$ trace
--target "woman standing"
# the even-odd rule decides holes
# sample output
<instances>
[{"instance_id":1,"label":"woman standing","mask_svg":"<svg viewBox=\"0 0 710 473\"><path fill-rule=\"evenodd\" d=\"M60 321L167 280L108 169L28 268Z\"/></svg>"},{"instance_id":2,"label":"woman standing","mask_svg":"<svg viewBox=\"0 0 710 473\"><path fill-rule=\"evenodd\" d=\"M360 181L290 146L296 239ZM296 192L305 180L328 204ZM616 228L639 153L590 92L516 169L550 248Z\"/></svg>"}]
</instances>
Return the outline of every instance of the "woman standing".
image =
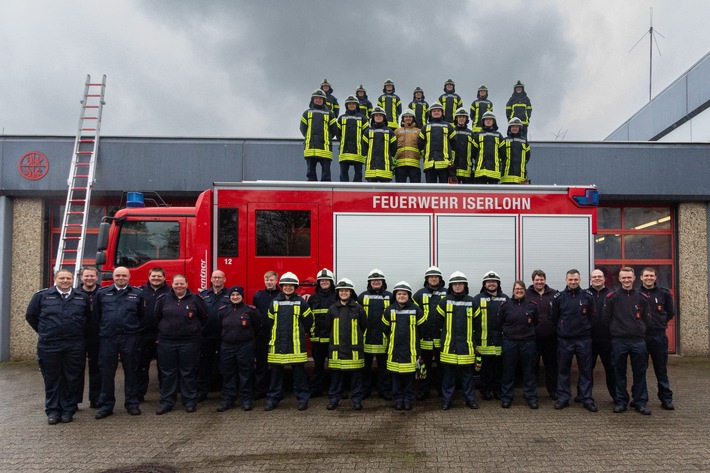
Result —
<instances>
[{"instance_id":1,"label":"woman standing","mask_svg":"<svg viewBox=\"0 0 710 473\"><path fill-rule=\"evenodd\" d=\"M172 281L172 290L157 299L155 310L155 318L158 324L157 355L162 382L160 390L160 404L155 414L162 415L172 410L176 402L179 382L183 406L188 413L195 412L197 401L197 370L199 358L201 332L208 315L207 305L201 297L189 290L185 275L175 275Z\"/></svg>"},{"instance_id":2,"label":"woman standing","mask_svg":"<svg viewBox=\"0 0 710 473\"><path fill-rule=\"evenodd\" d=\"M535 335L535 327L538 322L538 311L537 304L525 298L526 288L524 281L515 281L512 299L503 303L498 313L503 335L502 357L503 371L501 386L501 402L503 408L510 408L513 399L515 383L515 373L519 363L523 374L523 395L531 409L538 409L536 372L537 357Z\"/></svg>"}]
</instances>

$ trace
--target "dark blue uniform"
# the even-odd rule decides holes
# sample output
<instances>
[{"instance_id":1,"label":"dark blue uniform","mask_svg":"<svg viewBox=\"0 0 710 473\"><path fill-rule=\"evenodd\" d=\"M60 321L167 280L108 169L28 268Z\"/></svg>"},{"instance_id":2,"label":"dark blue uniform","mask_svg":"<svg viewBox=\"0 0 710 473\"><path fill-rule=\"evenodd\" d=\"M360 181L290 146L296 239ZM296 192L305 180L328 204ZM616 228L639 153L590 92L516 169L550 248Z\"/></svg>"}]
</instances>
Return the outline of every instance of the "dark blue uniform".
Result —
<instances>
[{"instance_id":1,"label":"dark blue uniform","mask_svg":"<svg viewBox=\"0 0 710 473\"><path fill-rule=\"evenodd\" d=\"M84 339L88 322L91 312L89 296L73 289L65 299L56 286L38 292L32 297L26 312L26 321L38 333L37 355L45 386L45 411L48 417L57 419L61 416L70 420L77 410L77 404L85 359L85 344Z\"/></svg>"},{"instance_id":2,"label":"dark blue uniform","mask_svg":"<svg viewBox=\"0 0 710 473\"><path fill-rule=\"evenodd\" d=\"M216 292L211 288L201 291L200 295L204 300L208 309L208 317L204 326L201 339L198 372L198 394L199 400L205 399L210 391L214 390L220 384L218 362L219 362L220 336L221 338L218 316L218 312L221 307L229 302L229 298L227 292L227 288L223 287L220 291Z\"/></svg>"},{"instance_id":3,"label":"dark blue uniform","mask_svg":"<svg viewBox=\"0 0 710 473\"><path fill-rule=\"evenodd\" d=\"M151 361L156 358L157 346L158 325L154 315L155 303L160 296L169 292L170 288L166 283L155 289L149 283L141 287L145 301L145 308L144 317L142 321L142 329L139 335L137 357L137 379L139 400L143 402L145 396L149 385L149 373Z\"/></svg>"},{"instance_id":4,"label":"dark blue uniform","mask_svg":"<svg viewBox=\"0 0 710 473\"><path fill-rule=\"evenodd\" d=\"M557 361L557 329L550 317L550 313L552 300L557 291L545 285L543 294L539 294L532 284L527 288L525 297L537 304L539 313L539 318L538 323L535 329L536 339L537 358L536 365L539 365L539 360L542 359L545 373L545 386L551 398L557 400L557 374L558 370Z\"/></svg>"},{"instance_id":5,"label":"dark blue uniform","mask_svg":"<svg viewBox=\"0 0 710 473\"><path fill-rule=\"evenodd\" d=\"M197 402L197 367L199 359L200 338L203 327L208 315L206 304L200 296L187 290L185 295L180 299L171 288L168 293L160 297L156 303L155 316L159 328L158 337L158 366L162 375L162 383L160 393L160 410L166 411L172 409L176 402L179 382L183 406L187 409L194 408Z\"/></svg>"},{"instance_id":6,"label":"dark blue uniform","mask_svg":"<svg viewBox=\"0 0 710 473\"><path fill-rule=\"evenodd\" d=\"M519 364L521 368L523 377L523 395L530 406L535 406L538 400L536 375L537 357L535 330L539 317L537 304L525 298L520 299L511 299L503 303L498 311L503 337L502 359L503 367L503 373L501 383L501 400L504 405L509 404L513 401L515 385L515 373Z\"/></svg>"},{"instance_id":7,"label":"dark blue uniform","mask_svg":"<svg viewBox=\"0 0 710 473\"><path fill-rule=\"evenodd\" d=\"M261 330L256 334L255 349L255 358L254 387L256 398L265 397L268 391L270 382L270 371L268 363L268 355L270 334L268 330ZM267 314L273 300L280 292L279 288L275 287L272 291L265 288L256 292L253 298L253 304L257 309L262 327L266 327L268 322L268 318Z\"/></svg>"},{"instance_id":8,"label":"dark blue uniform","mask_svg":"<svg viewBox=\"0 0 710 473\"><path fill-rule=\"evenodd\" d=\"M85 342L86 355L88 363L89 381L89 397L90 407L94 408L98 407L98 401L101 389L101 375L99 365L99 357L100 339L98 331L98 326L92 322L93 318L90 317L88 326L86 331ZM100 288L98 285L91 291L84 290L82 286L75 288L77 292L81 292L89 296L90 305L93 309L93 301ZM84 390L86 366L83 365L80 383L78 403L83 402L83 394Z\"/></svg>"},{"instance_id":9,"label":"dark blue uniform","mask_svg":"<svg viewBox=\"0 0 710 473\"><path fill-rule=\"evenodd\" d=\"M557 293L553 299L551 309L551 317L557 327L558 341L558 383L557 394L559 407L568 404L571 398L570 381L570 374L572 357L576 355L579 374L580 401L589 408L594 405L592 391L592 349L591 332L592 322L595 315L595 309L593 296L585 290L579 287L573 290L568 287Z\"/></svg>"},{"instance_id":10,"label":"dark blue uniform","mask_svg":"<svg viewBox=\"0 0 710 473\"><path fill-rule=\"evenodd\" d=\"M95 300L93 313L96 318L99 327L100 345L99 361L102 379L101 394L99 398L99 414L112 413L115 405L115 375L118 365L119 355L124 371L124 389L125 397L124 406L129 410L139 407L139 401L137 385L137 363L136 356L138 337L144 313L144 299L142 291L138 288L129 285L120 290L114 285L100 289Z\"/></svg>"},{"instance_id":11,"label":"dark blue uniform","mask_svg":"<svg viewBox=\"0 0 710 473\"><path fill-rule=\"evenodd\" d=\"M656 286L649 289L642 285L640 292L648 296L649 317L646 332L646 347L652 361L658 388L658 397L664 407L672 406L672 394L667 373L668 351L668 339L666 333L668 323L675 315L672 296L667 289Z\"/></svg>"},{"instance_id":12,"label":"dark blue uniform","mask_svg":"<svg viewBox=\"0 0 710 473\"><path fill-rule=\"evenodd\" d=\"M615 378L611 355L611 336L608 325L603 323L602 318L603 310L607 295L612 291L605 286L601 289L597 290L590 286L587 290L594 298L596 316L592 324L591 339L592 337L592 370L594 370L598 356L601 361L604 369L607 389L612 399L614 398L615 388ZM577 392L577 397L580 397L580 390L578 385Z\"/></svg>"},{"instance_id":13,"label":"dark blue uniform","mask_svg":"<svg viewBox=\"0 0 710 473\"><path fill-rule=\"evenodd\" d=\"M331 323L328 313L330 306L334 304L338 298L334 288L334 283L331 283L328 289L324 290L319 287L316 291L308 300L308 304L313 313L314 321L310 334L311 348L314 364L312 376L310 382L311 397L316 397L322 395L323 391L323 385L328 386L330 381L325 379L326 377L325 363L328 356L328 352L330 341Z\"/></svg>"}]
</instances>

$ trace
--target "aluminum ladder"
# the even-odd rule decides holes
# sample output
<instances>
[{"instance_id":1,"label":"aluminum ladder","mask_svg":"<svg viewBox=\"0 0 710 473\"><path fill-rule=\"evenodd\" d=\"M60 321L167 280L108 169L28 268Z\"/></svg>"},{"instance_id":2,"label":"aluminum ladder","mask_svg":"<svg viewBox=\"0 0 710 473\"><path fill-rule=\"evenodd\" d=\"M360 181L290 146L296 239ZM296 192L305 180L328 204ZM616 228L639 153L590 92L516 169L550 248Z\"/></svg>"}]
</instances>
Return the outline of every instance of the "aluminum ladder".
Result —
<instances>
[{"instance_id":1,"label":"aluminum ladder","mask_svg":"<svg viewBox=\"0 0 710 473\"><path fill-rule=\"evenodd\" d=\"M91 83L91 76L87 75L85 84L77 133L74 145L69 175L67 182L68 188L61 229L61 233L54 271L64 268L70 269L73 263L74 284L75 288L80 284L79 275L82 266L88 218L90 209L91 191L94 184L100 132L106 84L106 75L103 75L101 83Z\"/></svg>"}]
</instances>

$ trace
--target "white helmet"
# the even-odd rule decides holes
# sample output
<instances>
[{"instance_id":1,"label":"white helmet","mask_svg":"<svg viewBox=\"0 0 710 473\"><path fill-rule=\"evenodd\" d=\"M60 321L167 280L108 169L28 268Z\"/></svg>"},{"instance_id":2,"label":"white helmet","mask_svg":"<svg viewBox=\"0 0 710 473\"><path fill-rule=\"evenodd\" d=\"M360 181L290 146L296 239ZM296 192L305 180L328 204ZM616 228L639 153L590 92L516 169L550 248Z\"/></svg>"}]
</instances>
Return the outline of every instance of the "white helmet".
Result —
<instances>
[{"instance_id":1,"label":"white helmet","mask_svg":"<svg viewBox=\"0 0 710 473\"><path fill-rule=\"evenodd\" d=\"M440 269L436 266L431 266L426 270L425 274L425 278L431 276L437 276L442 277L442 274Z\"/></svg>"},{"instance_id":2,"label":"white helmet","mask_svg":"<svg viewBox=\"0 0 710 473\"><path fill-rule=\"evenodd\" d=\"M279 285L291 284L292 285L299 286L299 280L297 276L293 273L291 272L285 272L281 277L279 281Z\"/></svg>"},{"instance_id":3,"label":"white helmet","mask_svg":"<svg viewBox=\"0 0 710 473\"><path fill-rule=\"evenodd\" d=\"M396 294L397 291L404 291L408 292L410 297L412 296L412 290L410 284L405 281L400 281L394 286L393 290L393 294Z\"/></svg>"},{"instance_id":4,"label":"white helmet","mask_svg":"<svg viewBox=\"0 0 710 473\"><path fill-rule=\"evenodd\" d=\"M459 271L455 271L450 275L449 282L448 280L449 284L450 285L454 283L462 283L466 284L468 283L467 278L464 273L463 273Z\"/></svg>"},{"instance_id":5,"label":"white helmet","mask_svg":"<svg viewBox=\"0 0 710 473\"><path fill-rule=\"evenodd\" d=\"M484 283L487 281L497 281L500 285L501 281L500 276L494 271L488 271L483 277L483 278L482 282Z\"/></svg>"},{"instance_id":6,"label":"white helmet","mask_svg":"<svg viewBox=\"0 0 710 473\"><path fill-rule=\"evenodd\" d=\"M317 281L324 280L329 280L333 283L335 283L334 276L334 275L331 271L326 268L323 268L323 269L319 271L317 277Z\"/></svg>"},{"instance_id":7,"label":"white helmet","mask_svg":"<svg viewBox=\"0 0 710 473\"><path fill-rule=\"evenodd\" d=\"M372 270L369 272L367 280L369 281L376 280L384 280L386 279L384 273L380 270L376 268Z\"/></svg>"}]
</instances>

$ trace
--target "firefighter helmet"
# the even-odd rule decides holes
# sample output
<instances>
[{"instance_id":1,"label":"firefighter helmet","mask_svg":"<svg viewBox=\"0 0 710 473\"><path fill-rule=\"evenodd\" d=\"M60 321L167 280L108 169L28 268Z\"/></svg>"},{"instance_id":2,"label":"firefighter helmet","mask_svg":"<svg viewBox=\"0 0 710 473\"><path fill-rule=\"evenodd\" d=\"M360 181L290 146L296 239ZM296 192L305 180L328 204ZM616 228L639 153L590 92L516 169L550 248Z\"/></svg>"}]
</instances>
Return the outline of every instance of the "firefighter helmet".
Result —
<instances>
[{"instance_id":1,"label":"firefighter helmet","mask_svg":"<svg viewBox=\"0 0 710 473\"><path fill-rule=\"evenodd\" d=\"M468 283L467 278L464 273L463 273L459 271L455 271L450 275L449 282L450 285L454 283L462 283L466 284Z\"/></svg>"},{"instance_id":2,"label":"firefighter helmet","mask_svg":"<svg viewBox=\"0 0 710 473\"><path fill-rule=\"evenodd\" d=\"M281 277L279 281L279 285L283 285L290 284L295 286L299 286L299 280L297 276L293 273L291 272L285 272Z\"/></svg>"},{"instance_id":3,"label":"firefighter helmet","mask_svg":"<svg viewBox=\"0 0 710 473\"><path fill-rule=\"evenodd\" d=\"M425 274L425 278L431 276L435 276L442 277L442 274L440 269L436 266L431 266L426 270Z\"/></svg>"},{"instance_id":4,"label":"firefighter helmet","mask_svg":"<svg viewBox=\"0 0 710 473\"><path fill-rule=\"evenodd\" d=\"M494 114L490 111L486 111L482 116L482 120L484 120L488 118L490 118L494 120L496 120L496 118Z\"/></svg>"},{"instance_id":5,"label":"firefighter helmet","mask_svg":"<svg viewBox=\"0 0 710 473\"><path fill-rule=\"evenodd\" d=\"M457 109L455 113L455 117L462 116L464 116L468 118L468 113L464 107L461 107Z\"/></svg>"},{"instance_id":6,"label":"firefighter helmet","mask_svg":"<svg viewBox=\"0 0 710 473\"><path fill-rule=\"evenodd\" d=\"M358 101L357 97L351 95L347 97L344 103L347 105L349 103L359 104L359 99Z\"/></svg>"},{"instance_id":7,"label":"firefighter helmet","mask_svg":"<svg viewBox=\"0 0 710 473\"><path fill-rule=\"evenodd\" d=\"M316 89L312 94L311 98L315 98L318 97L324 99L322 100L326 100L327 96L326 96L325 92L320 89Z\"/></svg>"},{"instance_id":8,"label":"firefighter helmet","mask_svg":"<svg viewBox=\"0 0 710 473\"><path fill-rule=\"evenodd\" d=\"M391 79L387 79L384 83L384 86L390 85L394 87L395 84L394 83Z\"/></svg>"},{"instance_id":9,"label":"firefighter helmet","mask_svg":"<svg viewBox=\"0 0 710 473\"><path fill-rule=\"evenodd\" d=\"M392 292L395 294L399 291L404 291L408 292L410 297L412 296L412 290L410 284L405 281L399 281L394 287Z\"/></svg>"},{"instance_id":10,"label":"firefighter helmet","mask_svg":"<svg viewBox=\"0 0 710 473\"><path fill-rule=\"evenodd\" d=\"M481 84L478 89L479 93L480 91L484 91L488 92L488 89L486 85L485 84Z\"/></svg>"},{"instance_id":11,"label":"firefighter helmet","mask_svg":"<svg viewBox=\"0 0 710 473\"><path fill-rule=\"evenodd\" d=\"M482 282L484 283L487 281L497 281L500 285L501 281L500 276L494 271L488 271L483 277Z\"/></svg>"},{"instance_id":12,"label":"firefighter helmet","mask_svg":"<svg viewBox=\"0 0 710 473\"><path fill-rule=\"evenodd\" d=\"M421 92L423 94L424 92L422 88L420 87L416 87L413 92L414 93Z\"/></svg>"},{"instance_id":13,"label":"firefighter helmet","mask_svg":"<svg viewBox=\"0 0 710 473\"><path fill-rule=\"evenodd\" d=\"M409 116L416 120L416 118L415 113L410 109L406 109L402 114L400 118L400 122L405 116Z\"/></svg>"},{"instance_id":14,"label":"firefighter helmet","mask_svg":"<svg viewBox=\"0 0 710 473\"><path fill-rule=\"evenodd\" d=\"M455 87L455 84L453 80L452 79L448 79L444 84L444 86L449 85L451 85Z\"/></svg>"},{"instance_id":15,"label":"firefighter helmet","mask_svg":"<svg viewBox=\"0 0 710 473\"><path fill-rule=\"evenodd\" d=\"M521 87L524 91L525 85L519 79L514 86L514 88Z\"/></svg>"},{"instance_id":16,"label":"firefighter helmet","mask_svg":"<svg viewBox=\"0 0 710 473\"><path fill-rule=\"evenodd\" d=\"M511 118L508 124L508 126L515 126L513 125L521 126L523 125L521 120L517 117L512 117L514 118Z\"/></svg>"},{"instance_id":17,"label":"firefighter helmet","mask_svg":"<svg viewBox=\"0 0 710 473\"><path fill-rule=\"evenodd\" d=\"M383 272L376 268L372 270L369 272L367 280L369 281L376 280L385 280L385 276Z\"/></svg>"},{"instance_id":18,"label":"firefighter helmet","mask_svg":"<svg viewBox=\"0 0 710 473\"><path fill-rule=\"evenodd\" d=\"M437 109L442 111L443 113L443 107L440 102L436 102L430 106L429 109L430 113L433 110Z\"/></svg>"},{"instance_id":19,"label":"firefighter helmet","mask_svg":"<svg viewBox=\"0 0 710 473\"><path fill-rule=\"evenodd\" d=\"M349 289L354 291L354 285L352 281L347 278L343 278L338 281L336 286L335 287L336 290L343 289Z\"/></svg>"},{"instance_id":20,"label":"firefighter helmet","mask_svg":"<svg viewBox=\"0 0 710 473\"><path fill-rule=\"evenodd\" d=\"M386 112L385 111L382 107L378 106L375 106L372 111L370 116L374 116L376 114L380 114L386 116Z\"/></svg>"},{"instance_id":21,"label":"firefighter helmet","mask_svg":"<svg viewBox=\"0 0 710 473\"><path fill-rule=\"evenodd\" d=\"M356 93L358 92L362 92L366 94L366 89L362 86L364 85L358 85L360 86L356 89Z\"/></svg>"},{"instance_id":22,"label":"firefighter helmet","mask_svg":"<svg viewBox=\"0 0 710 473\"><path fill-rule=\"evenodd\" d=\"M333 283L335 283L334 276L334 275L331 271L326 268L323 268L323 269L319 271L317 277L317 281L324 280L329 280Z\"/></svg>"}]
</instances>

